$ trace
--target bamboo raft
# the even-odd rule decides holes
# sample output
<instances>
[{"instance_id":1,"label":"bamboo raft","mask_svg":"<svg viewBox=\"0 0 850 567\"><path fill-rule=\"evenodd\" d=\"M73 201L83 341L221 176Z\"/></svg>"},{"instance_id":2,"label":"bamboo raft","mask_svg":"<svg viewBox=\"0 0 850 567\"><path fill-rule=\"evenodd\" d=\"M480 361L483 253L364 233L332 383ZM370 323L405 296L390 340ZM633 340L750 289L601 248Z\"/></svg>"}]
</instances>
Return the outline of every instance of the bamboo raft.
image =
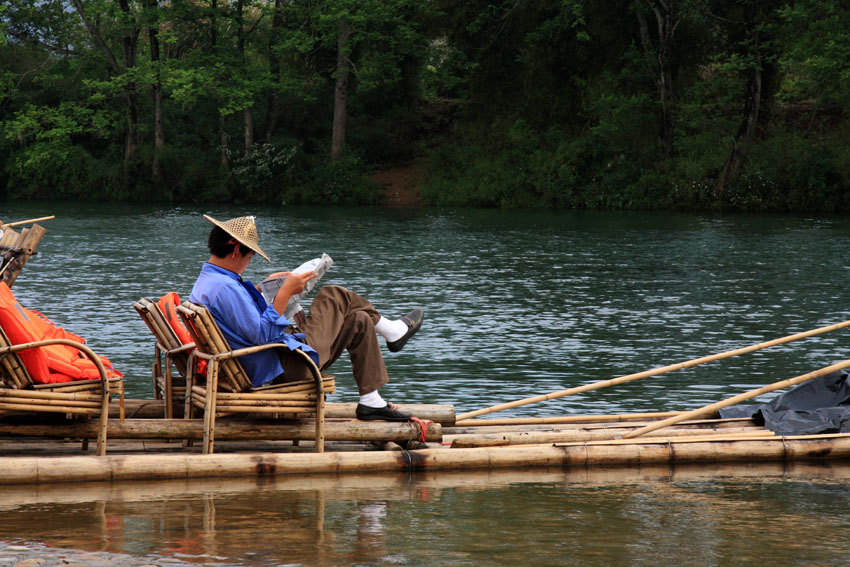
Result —
<instances>
[{"instance_id":1,"label":"bamboo raft","mask_svg":"<svg viewBox=\"0 0 850 567\"><path fill-rule=\"evenodd\" d=\"M352 404L327 404L331 415L326 424L326 452L313 453L310 444L313 426L309 422L284 424L251 420L220 421L218 453L203 456L198 448L172 439L202 439L203 421L141 417L163 411L162 401L127 400L128 418L122 423L116 416L109 419L110 454L95 457L68 440L93 434L94 423L36 424L0 422L0 484L22 484L93 481L191 479L209 477L255 477L333 473L433 471L471 471L497 469L589 469L617 466L701 465L708 466L770 462L816 462L850 458L850 434L798 436L777 436L747 419L704 419L680 421L675 427L664 427L645 438L629 439L628 434L686 413L671 413L514 419L473 419L451 425L452 406L412 406L420 413L448 422L429 424L425 442L419 441L416 429L411 423L359 422L348 417L354 410Z\"/></svg>"},{"instance_id":2,"label":"bamboo raft","mask_svg":"<svg viewBox=\"0 0 850 567\"><path fill-rule=\"evenodd\" d=\"M70 419L60 414L25 412L29 407L0 407L0 484L21 484L96 481L256 477L334 473L386 473L414 471L462 471L538 469L571 471L610 467L702 466L707 470L731 464L817 462L850 458L850 434L779 436L748 419L719 419L720 409L850 367L850 359L689 411L529 418L482 418L492 413L663 374L846 328L850 321L844 322L709 356L456 415L454 405L400 405L420 419L412 422L363 422L355 419L355 404L323 403L324 424L320 435L315 417L280 419L273 407L266 415L255 412L253 406L242 404L238 413L218 418L215 423L216 453L200 454L211 428L204 419L180 418L174 400L189 389L173 389L161 369L154 368L155 399L111 401L104 420ZM42 236L43 229L10 230L15 223L1 225L2 278L11 285ZM44 393L39 396L48 407L76 402L74 394ZM109 438L108 454L94 456L83 439ZM185 348L158 344L156 353L166 352L166 372L170 372L169 357L181 353ZM218 394L223 403L235 395ZM326 451L315 452L317 439Z\"/></svg>"}]
</instances>

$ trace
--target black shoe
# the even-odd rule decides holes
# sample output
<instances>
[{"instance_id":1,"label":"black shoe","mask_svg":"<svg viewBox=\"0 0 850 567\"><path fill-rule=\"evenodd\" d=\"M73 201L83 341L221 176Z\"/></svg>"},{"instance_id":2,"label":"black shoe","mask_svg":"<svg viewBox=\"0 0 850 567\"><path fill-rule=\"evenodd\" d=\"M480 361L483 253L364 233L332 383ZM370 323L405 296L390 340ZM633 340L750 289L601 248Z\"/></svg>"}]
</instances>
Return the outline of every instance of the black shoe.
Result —
<instances>
[{"instance_id":1,"label":"black shoe","mask_svg":"<svg viewBox=\"0 0 850 567\"><path fill-rule=\"evenodd\" d=\"M359 404L356 406L356 415L357 419L367 421L374 420L397 421L407 421L413 414L399 410L397 406L389 402L383 408L374 408Z\"/></svg>"},{"instance_id":2,"label":"black shoe","mask_svg":"<svg viewBox=\"0 0 850 567\"><path fill-rule=\"evenodd\" d=\"M406 343L420 328L424 320L424 310L420 308L417 308L400 318L408 325L408 330L402 337L395 341L387 342L387 346L390 352L398 352L404 347Z\"/></svg>"}]
</instances>

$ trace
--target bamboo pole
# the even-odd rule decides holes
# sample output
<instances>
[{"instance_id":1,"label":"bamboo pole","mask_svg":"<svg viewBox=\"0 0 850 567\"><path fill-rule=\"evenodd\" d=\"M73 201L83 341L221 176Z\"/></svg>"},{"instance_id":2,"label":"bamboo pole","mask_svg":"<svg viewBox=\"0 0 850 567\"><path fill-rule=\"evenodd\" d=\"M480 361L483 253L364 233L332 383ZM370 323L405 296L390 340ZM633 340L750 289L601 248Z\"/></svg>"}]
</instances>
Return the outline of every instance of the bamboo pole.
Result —
<instances>
[{"instance_id":1,"label":"bamboo pole","mask_svg":"<svg viewBox=\"0 0 850 567\"><path fill-rule=\"evenodd\" d=\"M254 413L263 414L261 413L273 414L296 415L303 416L308 415L313 416L316 412L316 405L283 406L279 407L261 407L237 405L229 405L217 404L216 409L216 415L221 416L229 414Z\"/></svg>"},{"instance_id":2,"label":"bamboo pole","mask_svg":"<svg viewBox=\"0 0 850 567\"><path fill-rule=\"evenodd\" d=\"M644 378L656 376L661 374L739 355L829 332L850 326L850 320L843 322L795 334L749 346L662 367L616 378L597 382L555 392L497 405L462 414L457 416L457 422L482 415L513 408L534 403L546 401Z\"/></svg>"},{"instance_id":3,"label":"bamboo pole","mask_svg":"<svg viewBox=\"0 0 850 567\"><path fill-rule=\"evenodd\" d=\"M480 419L478 420L468 419L461 421L456 421L454 425L458 427L478 427L496 425L525 425L548 424L568 424L599 423L638 420L659 419L679 415L678 411L671 412L654 412L627 414L585 415L546 417L512 418Z\"/></svg>"},{"instance_id":4,"label":"bamboo pole","mask_svg":"<svg viewBox=\"0 0 850 567\"><path fill-rule=\"evenodd\" d=\"M604 423L521 425L515 425L480 427L468 427L446 426L444 430L447 436L485 436L500 435L505 433L546 432L581 431L612 431L633 430L651 423L651 421L631 421L627 422ZM751 418L737 418L733 419L716 419L694 420L685 421L678 424L678 428L685 428L696 431L730 430L747 429L751 430L763 428L755 423Z\"/></svg>"},{"instance_id":5,"label":"bamboo pole","mask_svg":"<svg viewBox=\"0 0 850 567\"><path fill-rule=\"evenodd\" d=\"M249 400L259 405L263 405L268 402L287 401L296 401L315 400L316 396L315 387L310 391L298 392L278 394L277 395L268 393L260 394L249 393L241 394L230 393L229 395L219 392L217 397L220 401Z\"/></svg>"},{"instance_id":6,"label":"bamboo pole","mask_svg":"<svg viewBox=\"0 0 850 567\"><path fill-rule=\"evenodd\" d=\"M646 426L631 432L623 436L624 440L634 438L667 426L673 425L687 419L691 419L701 415L714 412L718 410L758 396L767 393L799 384L826 375L830 373L850 366L850 359L825 367L819 370L781 381L722 400L694 410L683 412L678 415Z\"/></svg>"},{"instance_id":7,"label":"bamboo pole","mask_svg":"<svg viewBox=\"0 0 850 567\"><path fill-rule=\"evenodd\" d=\"M0 388L0 393L4 397L18 397L32 399L55 400L70 400L95 401L99 403L102 397L99 393L61 392L55 392L47 390L42 391L32 390L6 389Z\"/></svg>"},{"instance_id":8,"label":"bamboo pole","mask_svg":"<svg viewBox=\"0 0 850 567\"><path fill-rule=\"evenodd\" d=\"M313 440L315 433L314 420L303 420L287 423L267 419L246 421L238 420L219 420L216 429L216 440L269 440L273 441L288 440ZM123 422L113 419L108 420L109 439L202 439L204 431L203 421L199 419L188 420L182 419L167 420L161 419L134 419ZM328 440L352 442L387 441L403 442L413 438L418 438L419 430L415 424L407 422L363 421L350 422L328 421L326 435ZM0 436L59 438L92 437L96 434L97 425L90 421L28 424L0 422ZM428 441L439 441L443 438L440 424L430 423L425 436ZM0 456L0 472L3 467L3 458Z\"/></svg>"},{"instance_id":9,"label":"bamboo pole","mask_svg":"<svg viewBox=\"0 0 850 567\"><path fill-rule=\"evenodd\" d=\"M528 446L462 449L431 448L406 452L390 451L308 453L241 453L204 455L181 454L50 457L5 457L0 460L0 484L51 484L67 482L172 479L184 480L206 477L221 479L237 477L255 478L286 474L298 479L313 474L336 474L393 471L397 472L451 470L473 471L486 469L548 467L552 470L571 469L581 475L590 474L584 467L619 465L651 465L655 463L702 463L845 459L850 457L850 436L846 435L731 440L721 443L708 441L636 442L626 445L609 442L605 444L580 443L563 446Z\"/></svg>"},{"instance_id":10,"label":"bamboo pole","mask_svg":"<svg viewBox=\"0 0 850 567\"><path fill-rule=\"evenodd\" d=\"M612 440L617 435L621 435L623 431L609 430L567 430L551 432L509 432L499 435L495 434L483 435L456 435L446 434L442 437L444 442L450 442L452 448L486 447L523 445L554 444L589 441L601 441ZM730 439L743 437L751 438L774 437L774 433L765 429L758 430L746 428L738 429L724 429L712 430L669 428L664 430L660 436L665 440L672 439L692 439L726 441Z\"/></svg>"},{"instance_id":11,"label":"bamboo pole","mask_svg":"<svg viewBox=\"0 0 850 567\"><path fill-rule=\"evenodd\" d=\"M0 223L0 228L14 227L17 226L39 222L47 220L51 220L55 218L55 215L54 215L14 222L8 223Z\"/></svg>"},{"instance_id":12,"label":"bamboo pole","mask_svg":"<svg viewBox=\"0 0 850 567\"><path fill-rule=\"evenodd\" d=\"M64 413L97 416L101 413L99 402L96 406L82 406L60 405L13 403L7 403L0 400L0 410L7 411L25 411L55 413Z\"/></svg>"}]
</instances>

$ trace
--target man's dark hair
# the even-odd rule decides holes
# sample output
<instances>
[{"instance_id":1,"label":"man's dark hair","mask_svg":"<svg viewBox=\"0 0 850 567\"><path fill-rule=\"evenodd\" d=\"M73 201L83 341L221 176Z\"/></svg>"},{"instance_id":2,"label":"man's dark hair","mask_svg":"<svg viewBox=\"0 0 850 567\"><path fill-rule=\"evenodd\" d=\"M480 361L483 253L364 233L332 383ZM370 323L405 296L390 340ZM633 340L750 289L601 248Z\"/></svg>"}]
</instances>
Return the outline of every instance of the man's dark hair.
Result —
<instances>
[{"instance_id":1,"label":"man's dark hair","mask_svg":"<svg viewBox=\"0 0 850 567\"><path fill-rule=\"evenodd\" d=\"M211 254L220 258L224 258L230 255L238 242L228 233L218 226L214 226L211 231L208 240L208 247ZM251 250L247 247L240 245L240 255L244 255Z\"/></svg>"}]
</instances>

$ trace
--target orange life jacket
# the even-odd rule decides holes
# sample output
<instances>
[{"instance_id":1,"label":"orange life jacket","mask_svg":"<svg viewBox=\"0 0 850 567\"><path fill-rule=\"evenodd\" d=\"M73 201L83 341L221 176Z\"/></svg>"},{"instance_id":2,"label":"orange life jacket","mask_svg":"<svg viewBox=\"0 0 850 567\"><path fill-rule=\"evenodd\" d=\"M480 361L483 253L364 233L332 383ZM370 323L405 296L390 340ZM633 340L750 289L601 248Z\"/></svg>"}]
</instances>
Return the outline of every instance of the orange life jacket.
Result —
<instances>
[{"instance_id":1,"label":"orange life jacket","mask_svg":"<svg viewBox=\"0 0 850 567\"><path fill-rule=\"evenodd\" d=\"M181 343L184 345L194 341L188 331L183 325L176 312L176 306L180 304L180 300L179 295L175 292L169 292L161 297L157 302L161 310L177 336Z\"/></svg>"},{"instance_id":2,"label":"orange life jacket","mask_svg":"<svg viewBox=\"0 0 850 567\"><path fill-rule=\"evenodd\" d=\"M168 322L171 326L181 343L186 344L194 342L194 340L183 324L176 312L176 306L180 304L180 300L179 295L175 292L169 292L162 296L157 303ZM207 367L207 361L202 359L198 359L196 369L199 374L206 375Z\"/></svg>"},{"instance_id":3,"label":"orange life jacket","mask_svg":"<svg viewBox=\"0 0 850 567\"><path fill-rule=\"evenodd\" d=\"M17 352L34 383L55 383L100 378L96 364L81 351L71 346L57 344ZM42 314L21 306L6 283L0 281L0 325L13 345L58 338L71 340L85 345L84 339L57 326ZM106 369L108 377L122 376L105 357L99 356L101 361Z\"/></svg>"}]
</instances>

